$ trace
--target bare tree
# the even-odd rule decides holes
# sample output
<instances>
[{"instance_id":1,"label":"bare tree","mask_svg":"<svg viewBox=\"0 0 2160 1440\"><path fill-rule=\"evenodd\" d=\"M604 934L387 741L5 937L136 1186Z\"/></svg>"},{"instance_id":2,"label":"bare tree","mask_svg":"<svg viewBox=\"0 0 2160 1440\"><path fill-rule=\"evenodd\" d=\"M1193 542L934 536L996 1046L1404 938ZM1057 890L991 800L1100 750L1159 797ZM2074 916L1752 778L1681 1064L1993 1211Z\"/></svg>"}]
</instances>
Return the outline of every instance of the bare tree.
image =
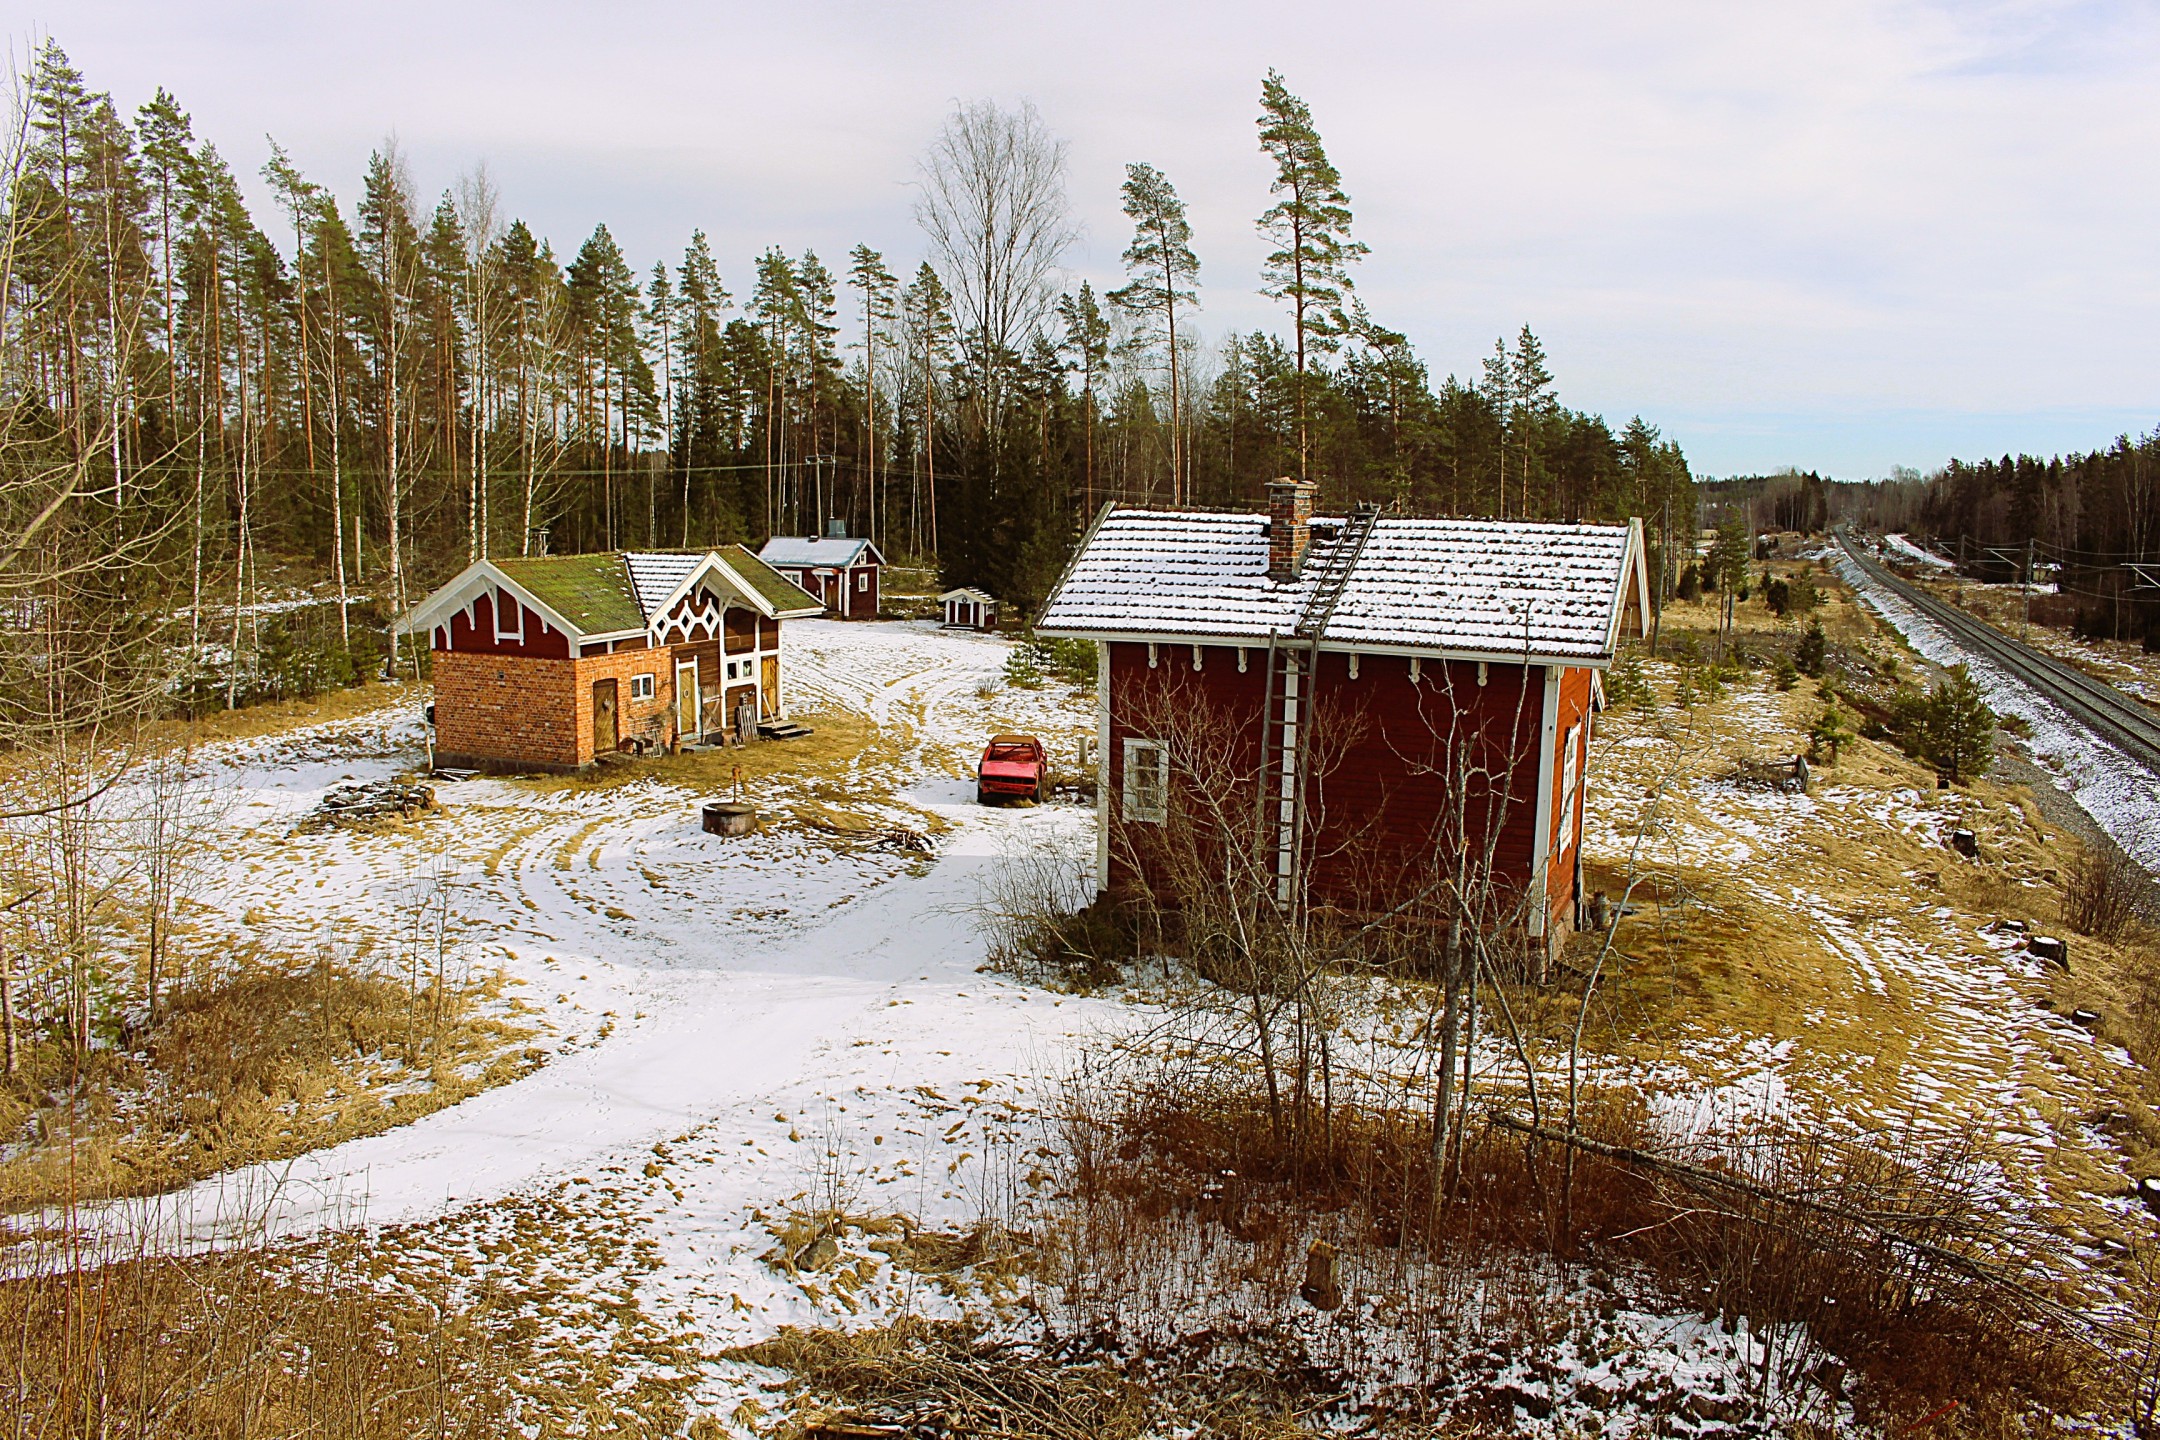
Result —
<instances>
[{"instance_id":1,"label":"bare tree","mask_svg":"<svg viewBox=\"0 0 2160 1440\"><path fill-rule=\"evenodd\" d=\"M918 220L930 240L952 297L955 314L976 380L981 421L992 425L1002 413L1005 374L1027 339L1044 326L1057 300L1057 267L1079 234L1069 212L1064 174L1067 143L1051 134L1030 102L1008 111L987 100L957 105L919 165Z\"/></svg>"}]
</instances>

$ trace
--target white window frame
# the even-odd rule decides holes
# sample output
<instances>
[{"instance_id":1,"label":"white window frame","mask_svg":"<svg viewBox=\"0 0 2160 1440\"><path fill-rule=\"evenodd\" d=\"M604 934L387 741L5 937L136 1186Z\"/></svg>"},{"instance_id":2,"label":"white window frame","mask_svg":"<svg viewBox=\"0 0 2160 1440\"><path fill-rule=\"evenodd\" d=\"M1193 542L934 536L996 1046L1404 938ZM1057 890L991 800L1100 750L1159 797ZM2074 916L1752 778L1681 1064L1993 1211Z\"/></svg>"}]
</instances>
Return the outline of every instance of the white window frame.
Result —
<instances>
[{"instance_id":1,"label":"white window frame","mask_svg":"<svg viewBox=\"0 0 2160 1440\"><path fill-rule=\"evenodd\" d=\"M1167 821L1169 770L1167 750L1162 741L1128 737L1124 742L1123 758L1121 814L1126 821L1136 823L1163 824ZM1153 775L1153 796L1144 796L1138 779L1145 775Z\"/></svg>"},{"instance_id":2,"label":"white window frame","mask_svg":"<svg viewBox=\"0 0 2160 1440\"><path fill-rule=\"evenodd\" d=\"M634 673L630 678L629 697L632 701L651 700L656 696L656 672Z\"/></svg>"},{"instance_id":3,"label":"white window frame","mask_svg":"<svg viewBox=\"0 0 2160 1440\"><path fill-rule=\"evenodd\" d=\"M522 644L524 639L524 608L521 602L499 589L492 591L492 609L494 636L495 641L513 641ZM516 613L517 624L515 629L505 629L502 622L506 604Z\"/></svg>"},{"instance_id":4,"label":"white window frame","mask_svg":"<svg viewBox=\"0 0 2160 1440\"><path fill-rule=\"evenodd\" d=\"M1578 721L1567 731L1562 766L1562 790L1561 831L1565 845L1574 834L1583 742L1583 725Z\"/></svg>"},{"instance_id":5,"label":"white window frame","mask_svg":"<svg viewBox=\"0 0 2160 1440\"><path fill-rule=\"evenodd\" d=\"M858 593L866 594L869 582L869 572L865 570L858 570L856 577L856 589Z\"/></svg>"}]
</instances>

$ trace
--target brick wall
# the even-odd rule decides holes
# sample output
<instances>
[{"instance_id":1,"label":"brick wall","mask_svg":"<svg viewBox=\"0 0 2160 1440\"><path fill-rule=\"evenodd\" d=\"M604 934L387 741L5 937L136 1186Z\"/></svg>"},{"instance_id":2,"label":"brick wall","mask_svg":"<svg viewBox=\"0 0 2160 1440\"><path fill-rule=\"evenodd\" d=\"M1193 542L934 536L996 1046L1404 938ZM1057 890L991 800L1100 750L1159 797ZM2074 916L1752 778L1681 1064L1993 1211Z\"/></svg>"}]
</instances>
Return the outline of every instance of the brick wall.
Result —
<instances>
[{"instance_id":1,"label":"brick wall","mask_svg":"<svg viewBox=\"0 0 2160 1440\"><path fill-rule=\"evenodd\" d=\"M619 739L643 738L653 745L664 746L673 737L674 659L673 647L655 647L607 655L585 656L576 661L576 724L580 766L592 762L593 687L595 681L614 677L617 682L617 726ZM654 694L650 700L631 699L632 677L648 673L654 676Z\"/></svg>"},{"instance_id":2,"label":"brick wall","mask_svg":"<svg viewBox=\"0 0 2160 1440\"><path fill-rule=\"evenodd\" d=\"M437 651L433 657L438 762L512 768L568 769L585 762L577 744L574 672L578 661Z\"/></svg>"}]
</instances>

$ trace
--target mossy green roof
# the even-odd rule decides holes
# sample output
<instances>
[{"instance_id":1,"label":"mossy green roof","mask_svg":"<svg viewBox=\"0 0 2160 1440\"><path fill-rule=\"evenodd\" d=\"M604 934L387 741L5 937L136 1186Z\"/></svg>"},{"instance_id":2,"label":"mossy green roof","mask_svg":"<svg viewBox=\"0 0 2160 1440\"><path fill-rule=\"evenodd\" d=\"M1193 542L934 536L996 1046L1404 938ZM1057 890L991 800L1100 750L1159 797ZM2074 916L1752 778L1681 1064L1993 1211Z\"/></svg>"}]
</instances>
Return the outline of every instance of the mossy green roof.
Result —
<instances>
[{"instance_id":1,"label":"mossy green roof","mask_svg":"<svg viewBox=\"0 0 2160 1440\"><path fill-rule=\"evenodd\" d=\"M646 622L632 592L625 563L618 553L508 558L494 561L502 573L585 635L605 634L642 629Z\"/></svg>"},{"instance_id":2,"label":"mossy green roof","mask_svg":"<svg viewBox=\"0 0 2160 1440\"><path fill-rule=\"evenodd\" d=\"M723 547L720 553L728 566L781 614L805 611L822 613L824 606L818 598L785 578L744 546L738 544Z\"/></svg>"}]
</instances>

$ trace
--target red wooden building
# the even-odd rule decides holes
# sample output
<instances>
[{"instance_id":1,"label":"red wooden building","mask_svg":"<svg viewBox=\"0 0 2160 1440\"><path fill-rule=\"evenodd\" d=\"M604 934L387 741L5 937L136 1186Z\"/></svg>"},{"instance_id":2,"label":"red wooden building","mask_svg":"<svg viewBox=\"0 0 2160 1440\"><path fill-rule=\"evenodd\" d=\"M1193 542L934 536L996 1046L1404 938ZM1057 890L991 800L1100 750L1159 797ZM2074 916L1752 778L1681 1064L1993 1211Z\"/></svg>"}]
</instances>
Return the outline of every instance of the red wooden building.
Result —
<instances>
[{"instance_id":1,"label":"red wooden building","mask_svg":"<svg viewBox=\"0 0 2160 1440\"><path fill-rule=\"evenodd\" d=\"M1474 867L1531 938L1547 941L1572 923L1579 894L1583 793L1602 682L1623 633L1640 634L1648 608L1641 527L1403 518L1366 511L1338 520L1312 518L1310 483L1271 484L1267 515L1104 508L1052 594L1036 628L1041 634L1098 640L1099 887L1146 883L1147 846L1119 828L1169 825L1193 783L1238 793L1215 813L1256 815L1252 836L1280 903L1298 900L1356 912L1382 911Z\"/></svg>"},{"instance_id":2,"label":"red wooden building","mask_svg":"<svg viewBox=\"0 0 2160 1440\"><path fill-rule=\"evenodd\" d=\"M773 536L761 549L758 557L791 582L822 600L827 614L842 619L877 619L881 596L880 583L884 557L869 540L847 537L845 522L834 521L826 537Z\"/></svg>"},{"instance_id":3,"label":"red wooden building","mask_svg":"<svg viewBox=\"0 0 2160 1440\"><path fill-rule=\"evenodd\" d=\"M823 606L739 545L704 553L610 553L483 560L473 563L399 622L399 632L431 634L437 764L493 770L572 772L617 749L669 748L728 730L746 703L759 723L786 716L782 621L823 614Z\"/></svg>"}]
</instances>

